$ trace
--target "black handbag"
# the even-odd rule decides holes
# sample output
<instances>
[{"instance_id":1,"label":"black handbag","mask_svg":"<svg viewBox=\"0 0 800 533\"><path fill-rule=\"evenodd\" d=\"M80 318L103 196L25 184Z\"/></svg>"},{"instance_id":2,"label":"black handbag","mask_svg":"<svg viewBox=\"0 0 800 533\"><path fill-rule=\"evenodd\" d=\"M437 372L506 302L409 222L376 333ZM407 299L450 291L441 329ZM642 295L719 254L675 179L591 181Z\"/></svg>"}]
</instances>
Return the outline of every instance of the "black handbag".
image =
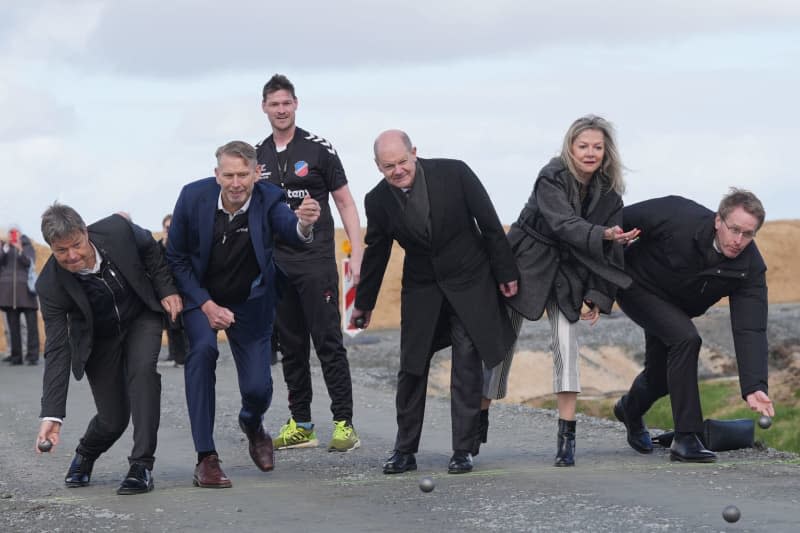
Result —
<instances>
[{"instance_id":1,"label":"black handbag","mask_svg":"<svg viewBox=\"0 0 800 533\"><path fill-rule=\"evenodd\" d=\"M726 451L744 448L750 448L754 446L754 421L749 419L723 420L707 419L704 422L703 432L698 435L704 446L711 451ZM657 435L651 435L652 442L667 448L671 445L675 433L670 431Z\"/></svg>"}]
</instances>

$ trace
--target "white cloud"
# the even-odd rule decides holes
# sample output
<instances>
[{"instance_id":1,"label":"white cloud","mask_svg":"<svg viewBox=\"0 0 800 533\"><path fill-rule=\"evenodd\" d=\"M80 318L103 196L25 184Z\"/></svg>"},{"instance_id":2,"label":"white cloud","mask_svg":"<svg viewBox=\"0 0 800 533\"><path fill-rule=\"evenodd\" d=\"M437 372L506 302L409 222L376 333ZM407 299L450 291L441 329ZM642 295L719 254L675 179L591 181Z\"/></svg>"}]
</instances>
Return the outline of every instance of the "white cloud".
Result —
<instances>
[{"instance_id":1,"label":"white cloud","mask_svg":"<svg viewBox=\"0 0 800 533\"><path fill-rule=\"evenodd\" d=\"M219 2L215 0L191 1L132 0L112 2L41 2L16 9L18 24L9 41L14 51L29 57L62 57L80 68L133 75L169 77L258 69L334 69L349 66L432 64L473 57L496 57L516 52L570 45L589 47L600 45L674 43L688 37L728 32L795 29L800 19L800 5L790 0L722 0L699 2L689 0L644 2L636 0L602 3L573 0L561 2L478 1L409 1L401 3L360 0L325 1L321 0L279 4L257 0Z\"/></svg>"}]
</instances>

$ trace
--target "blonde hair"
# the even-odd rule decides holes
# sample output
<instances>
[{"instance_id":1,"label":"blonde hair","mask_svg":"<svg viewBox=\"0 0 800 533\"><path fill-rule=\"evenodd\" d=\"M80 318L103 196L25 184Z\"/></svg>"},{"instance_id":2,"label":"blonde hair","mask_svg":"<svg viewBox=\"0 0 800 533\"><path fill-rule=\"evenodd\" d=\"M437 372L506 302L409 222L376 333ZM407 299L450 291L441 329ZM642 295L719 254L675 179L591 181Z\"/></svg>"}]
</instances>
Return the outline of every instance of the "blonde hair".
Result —
<instances>
[{"instance_id":1,"label":"blonde hair","mask_svg":"<svg viewBox=\"0 0 800 533\"><path fill-rule=\"evenodd\" d=\"M603 118L595 115L587 115L574 121L567 131L564 138L560 158L573 176L578 175L571 151L572 144L581 133L587 130L596 130L602 132L604 139L604 155L599 172L605 179L609 187L620 195L624 194L625 186L622 174L623 166L621 162L615 139L615 133L612 124Z\"/></svg>"}]
</instances>

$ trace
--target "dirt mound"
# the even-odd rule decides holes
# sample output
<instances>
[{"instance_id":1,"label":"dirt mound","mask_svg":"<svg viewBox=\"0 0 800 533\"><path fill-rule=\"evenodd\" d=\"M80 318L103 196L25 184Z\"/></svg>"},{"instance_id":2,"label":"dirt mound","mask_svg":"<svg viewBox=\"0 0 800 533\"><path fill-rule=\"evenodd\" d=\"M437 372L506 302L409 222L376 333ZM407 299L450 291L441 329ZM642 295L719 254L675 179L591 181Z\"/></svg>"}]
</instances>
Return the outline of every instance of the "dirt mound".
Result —
<instances>
[{"instance_id":1,"label":"dirt mound","mask_svg":"<svg viewBox=\"0 0 800 533\"><path fill-rule=\"evenodd\" d=\"M800 220L780 220L765 223L757 237L757 244L768 266L767 278L770 296L770 303L800 303L800 271L797 266L800 262L800 249L797 245L800 240ZM404 255L402 248L395 244L372 319L372 328L398 328L400 323L400 298L402 266ZM341 249L341 243L345 238L344 230L336 230L337 250L337 258L340 263L343 256Z\"/></svg>"}]
</instances>

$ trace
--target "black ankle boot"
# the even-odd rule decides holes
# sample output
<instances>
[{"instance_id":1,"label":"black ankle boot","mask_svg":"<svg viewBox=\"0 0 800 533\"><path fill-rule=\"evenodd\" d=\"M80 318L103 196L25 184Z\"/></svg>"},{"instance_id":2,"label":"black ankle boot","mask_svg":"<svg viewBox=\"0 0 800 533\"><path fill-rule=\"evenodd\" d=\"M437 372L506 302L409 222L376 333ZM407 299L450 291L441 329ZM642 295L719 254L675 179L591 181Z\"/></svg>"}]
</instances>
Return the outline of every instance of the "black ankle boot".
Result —
<instances>
[{"instance_id":1,"label":"black ankle boot","mask_svg":"<svg viewBox=\"0 0 800 533\"><path fill-rule=\"evenodd\" d=\"M555 460L554 465L559 467L568 466L574 466L575 462L575 443L576 421L571 421L560 419L558 420L557 453Z\"/></svg>"}]
</instances>

